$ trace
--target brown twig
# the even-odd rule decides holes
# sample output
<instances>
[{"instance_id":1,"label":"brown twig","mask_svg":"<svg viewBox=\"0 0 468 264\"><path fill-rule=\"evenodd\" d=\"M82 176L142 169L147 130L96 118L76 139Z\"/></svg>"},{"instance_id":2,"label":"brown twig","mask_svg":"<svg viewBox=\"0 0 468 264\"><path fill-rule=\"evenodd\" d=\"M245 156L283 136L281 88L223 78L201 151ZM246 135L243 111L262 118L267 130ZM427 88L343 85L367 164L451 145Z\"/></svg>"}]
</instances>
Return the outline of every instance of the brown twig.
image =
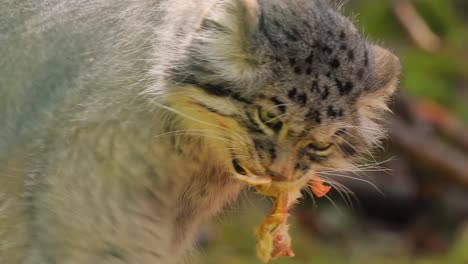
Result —
<instances>
[{"instance_id":1,"label":"brown twig","mask_svg":"<svg viewBox=\"0 0 468 264\"><path fill-rule=\"evenodd\" d=\"M440 105L436 104L435 102L425 101L419 101L415 107L415 112L419 118L432 125L433 126L452 141L459 147L468 153L468 128L464 126L462 122L456 118L448 111Z\"/></svg>"},{"instance_id":2,"label":"brown twig","mask_svg":"<svg viewBox=\"0 0 468 264\"><path fill-rule=\"evenodd\" d=\"M416 9L412 3L408 0L391 0L393 12L410 37L417 46L422 49L429 52L435 52L441 48L441 41L439 37L434 33L431 30L422 17L418 13Z\"/></svg>"},{"instance_id":3,"label":"brown twig","mask_svg":"<svg viewBox=\"0 0 468 264\"><path fill-rule=\"evenodd\" d=\"M390 133L393 144L408 155L412 161L431 169L443 176L450 177L468 188L468 156L459 150L446 145L430 136L420 132L420 130L394 118L390 118Z\"/></svg>"}]
</instances>

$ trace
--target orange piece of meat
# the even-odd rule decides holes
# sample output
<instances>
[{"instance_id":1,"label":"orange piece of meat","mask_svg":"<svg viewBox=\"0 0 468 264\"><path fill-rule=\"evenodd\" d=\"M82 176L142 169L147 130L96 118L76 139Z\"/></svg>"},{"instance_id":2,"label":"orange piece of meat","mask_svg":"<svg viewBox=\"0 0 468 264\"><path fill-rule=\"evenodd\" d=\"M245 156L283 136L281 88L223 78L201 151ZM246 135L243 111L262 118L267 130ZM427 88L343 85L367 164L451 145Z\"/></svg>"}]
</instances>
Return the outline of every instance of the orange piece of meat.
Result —
<instances>
[{"instance_id":1,"label":"orange piece of meat","mask_svg":"<svg viewBox=\"0 0 468 264\"><path fill-rule=\"evenodd\" d=\"M324 196L331 190L331 186L327 185L325 185L323 181L319 179L314 179L310 181L310 187L314 195L319 198Z\"/></svg>"}]
</instances>

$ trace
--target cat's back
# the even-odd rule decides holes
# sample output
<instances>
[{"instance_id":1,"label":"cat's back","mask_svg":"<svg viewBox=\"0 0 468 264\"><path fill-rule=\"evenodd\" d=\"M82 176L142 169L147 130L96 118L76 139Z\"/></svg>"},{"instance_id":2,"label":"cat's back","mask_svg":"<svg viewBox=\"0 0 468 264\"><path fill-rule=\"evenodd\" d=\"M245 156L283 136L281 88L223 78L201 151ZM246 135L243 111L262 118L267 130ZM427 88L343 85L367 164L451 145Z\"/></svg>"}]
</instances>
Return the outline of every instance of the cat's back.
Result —
<instances>
[{"instance_id":1,"label":"cat's back","mask_svg":"<svg viewBox=\"0 0 468 264\"><path fill-rule=\"evenodd\" d=\"M171 11L169 2L156 0L129 1L45 0L0 0L0 259L0 263L18 263L27 245L28 228L24 226L25 217L24 210L27 186L38 158L48 160L39 145L43 142L50 142L70 127L57 125L67 113L77 111L90 112L104 104L108 104L115 97L112 93L125 90L129 96L137 92L128 91L137 81L145 78L148 71L155 66L157 54L157 41L161 42L158 29L162 27L163 19L170 13L178 13L177 9ZM172 22L164 27L174 27L176 23Z\"/></svg>"},{"instance_id":2,"label":"cat's back","mask_svg":"<svg viewBox=\"0 0 468 264\"><path fill-rule=\"evenodd\" d=\"M54 115L57 110L86 99L75 99L111 87L120 86L118 79L142 79L152 68L152 78L157 78L156 74L161 73L161 66L166 67L177 53L183 53L184 45L190 42L190 31L195 31L205 13L218 1L176 0L109 1L65 0L27 0L21 1L7 0L0 3L0 98L0 120L4 123L0 127L0 161L9 147L38 133L37 129L45 126L49 117Z\"/></svg>"},{"instance_id":3,"label":"cat's back","mask_svg":"<svg viewBox=\"0 0 468 264\"><path fill-rule=\"evenodd\" d=\"M124 11L123 6L115 5L110 1L52 1L37 0L14 1L7 0L0 3L0 55L2 59L0 63L0 119L3 123L0 129L0 158L8 154L12 146L23 142L35 134L39 133L38 129L44 126L48 119L66 99L66 94L71 90L86 87L90 81L95 80L102 74L102 70L116 52L116 48L111 45L115 35L121 32L118 15Z\"/></svg>"}]
</instances>

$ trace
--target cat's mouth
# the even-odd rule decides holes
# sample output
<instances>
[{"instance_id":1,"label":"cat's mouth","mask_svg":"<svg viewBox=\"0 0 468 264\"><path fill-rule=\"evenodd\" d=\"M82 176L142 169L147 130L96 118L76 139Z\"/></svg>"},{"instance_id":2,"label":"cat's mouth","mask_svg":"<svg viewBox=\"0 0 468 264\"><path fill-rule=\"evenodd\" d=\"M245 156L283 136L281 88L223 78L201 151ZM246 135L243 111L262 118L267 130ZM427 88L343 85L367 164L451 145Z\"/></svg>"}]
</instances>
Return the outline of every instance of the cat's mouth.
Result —
<instances>
[{"instance_id":1,"label":"cat's mouth","mask_svg":"<svg viewBox=\"0 0 468 264\"><path fill-rule=\"evenodd\" d=\"M241 164L239 160L236 158L232 158L232 165L236 173L235 174L236 178L250 185L254 186L267 185L271 184L273 180L271 176L265 175L267 176L259 176L255 173L254 173L249 169L245 166Z\"/></svg>"},{"instance_id":2,"label":"cat's mouth","mask_svg":"<svg viewBox=\"0 0 468 264\"><path fill-rule=\"evenodd\" d=\"M267 195L275 196L282 192L289 192L294 189L303 188L310 179L306 174L303 177L292 179L286 175L277 175L270 173L266 171L265 175L260 175L255 173L251 170L245 166L236 158L232 158L232 165L236 173L234 174L237 179L251 186L256 188L260 193Z\"/></svg>"}]
</instances>

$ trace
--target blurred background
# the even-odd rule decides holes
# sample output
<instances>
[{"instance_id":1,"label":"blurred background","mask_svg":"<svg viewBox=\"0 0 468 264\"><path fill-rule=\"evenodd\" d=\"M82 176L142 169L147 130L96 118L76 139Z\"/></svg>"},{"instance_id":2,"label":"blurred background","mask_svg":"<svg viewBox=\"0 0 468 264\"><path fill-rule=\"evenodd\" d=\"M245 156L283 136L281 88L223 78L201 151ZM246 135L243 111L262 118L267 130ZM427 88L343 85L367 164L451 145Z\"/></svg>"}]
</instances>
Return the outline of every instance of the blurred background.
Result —
<instances>
[{"instance_id":1,"label":"blurred background","mask_svg":"<svg viewBox=\"0 0 468 264\"><path fill-rule=\"evenodd\" d=\"M342 8L370 39L390 49L401 58L403 69L400 91L391 106L395 115L384 118L389 131L389 137L384 143L385 149L377 152L369 160L375 158L378 168L371 167L359 174L347 173L336 175L335 179L351 190L354 194L334 190L325 198L317 199L305 198L293 211L290 219L293 248L297 257L273 261L279 264L312 263L316 264L351 263L435 263L468 264L468 0L351 0ZM254 229L268 213L271 207L271 200L247 191L237 204L228 208L226 212L204 228L199 237L198 252L194 254L192 263L199 264L237 263L242 264L256 263Z\"/></svg>"}]
</instances>

